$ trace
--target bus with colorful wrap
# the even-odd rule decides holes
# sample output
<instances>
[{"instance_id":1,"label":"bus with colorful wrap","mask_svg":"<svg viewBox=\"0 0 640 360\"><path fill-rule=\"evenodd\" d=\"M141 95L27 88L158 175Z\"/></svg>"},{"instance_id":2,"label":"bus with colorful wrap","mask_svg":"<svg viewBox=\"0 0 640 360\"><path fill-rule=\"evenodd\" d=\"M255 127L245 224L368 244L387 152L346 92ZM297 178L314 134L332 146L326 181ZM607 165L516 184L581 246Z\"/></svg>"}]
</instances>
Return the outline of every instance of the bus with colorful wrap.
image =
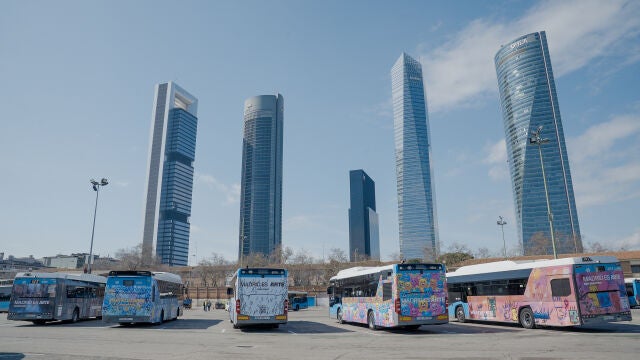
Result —
<instances>
[{"instance_id":1,"label":"bus with colorful wrap","mask_svg":"<svg viewBox=\"0 0 640 360\"><path fill-rule=\"evenodd\" d=\"M436 264L416 263L418 264L397 264L375 267L356 267L342 270L335 276L330 279L330 285L327 291L330 297L329 315L340 323L349 322L367 324L372 331L381 328L396 328L417 329L422 325L444 324L448 322L446 280L446 273L445 266L441 264Z\"/></svg>"},{"instance_id":2,"label":"bus with colorful wrap","mask_svg":"<svg viewBox=\"0 0 640 360\"><path fill-rule=\"evenodd\" d=\"M631 320L630 306L625 287L623 271L617 259L611 256L592 256L590 257L574 257L551 260L517 261L504 261L465 266L447 274L447 281L450 302L449 316L457 318L461 323L469 320L514 323L518 323L523 327L529 329L539 326L579 326Z\"/></svg>"},{"instance_id":3,"label":"bus with colorful wrap","mask_svg":"<svg viewBox=\"0 0 640 360\"><path fill-rule=\"evenodd\" d=\"M49 321L65 321L76 322L82 319L96 319L102 317L102 305L104 294L106 277L89 274L51 273L28 272L16 274L13 284L7 319L9 320L30 321L39 326Z\"/></svg>"},{"instance_id":4,"label":"bus with colorful wrap","mask_svg":"<svg viewBox=\"0 0 640 360\"><path fill-rule=\"evenodd\" d=\"M183 284L180 276L176 274L165 272L139 271L110 271L107 279L103 307L103 322L108 323L117 323L124 325L138 323L158 324L170 320L175 320L183 314L182 304L183 292Z\"/></svg>"}]
</instances>

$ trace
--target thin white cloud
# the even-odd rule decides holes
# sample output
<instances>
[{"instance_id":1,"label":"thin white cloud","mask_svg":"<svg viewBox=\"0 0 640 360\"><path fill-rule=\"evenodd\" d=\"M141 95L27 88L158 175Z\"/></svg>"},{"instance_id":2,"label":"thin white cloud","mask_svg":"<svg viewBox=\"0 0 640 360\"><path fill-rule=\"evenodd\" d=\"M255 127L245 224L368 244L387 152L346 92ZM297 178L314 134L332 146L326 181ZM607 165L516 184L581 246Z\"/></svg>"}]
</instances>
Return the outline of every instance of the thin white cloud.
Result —
<instances>
[{"instance_id":1,"label":"thin white cloud","mask_svg":"<svg viewBox=\"0 0 640 360\"><path fill-rule=\"evenodd\" d=\"M606 122L595 125L586 130L582 135L567 140L576 200L579 207L586 207L640 198L640 115L622 115L617 116Z\"/></svg>"},{"instance_id":2,"label":"thin white cloud","mask_svg":"<svg viewBox=\"0 0 640 360\"><path fill-rule=\"evenodd\" d=\"M435 49L425 49L423 45L418 47L423 65L430 109L437 112L457 106L469 106L497 92L497 84L493 59L500 46L523 34L546 30L555 76L559 77L584 66L594 59L607 56L623 56L623 62L629 63L639 60L637 55L627 47L620 45L626 42L636 42L640 29L640 2L631 0L613 0L609 1L589 0L573 0L571 1L543 1L531 8L521 17L506 22L497 20L479 19L472 21L467 27L455 34L449 42Z\"/></svg>"},{"instance_id":3,"label":"thin white cloud","mask_svg":"<svg viewBox=\"0 0 640 360\"><path fill-rule=\"evenodd\" d=\"M211 187L215 189L223 194L225 198L225 204L231 204L238 203L240 198L240 192L241 188L239 184L236 183L228 185L223 183L218 180L213 176L208 174L196 174L196 182L206 184Z\"/></svg>"},{"instance_id":4,"label":"thin white cloud","mask_svg":"<svg viewBox=\"0 0 640 360\"><path fill-rule=\"evenodd\" d=\"M634 233L630 235L615 242L615 246L618 248L624 248L629 250L636 249L640 249L640 230L639 230Z\"/></svg>"},{"instance_id":5,"label":"thin white cloud","mask_svg":"<svg viewBox=\"0 0 640 360\"><path fill-rule=\"evenodd\" d=\"M483 163L490 165L489 174L490 178L494 180L501 180L509 178L507 163L507 157L506 142L504 138L495 143L485 146L485 151L487 155L483 161Z\"/></svg>"}]
</instances>

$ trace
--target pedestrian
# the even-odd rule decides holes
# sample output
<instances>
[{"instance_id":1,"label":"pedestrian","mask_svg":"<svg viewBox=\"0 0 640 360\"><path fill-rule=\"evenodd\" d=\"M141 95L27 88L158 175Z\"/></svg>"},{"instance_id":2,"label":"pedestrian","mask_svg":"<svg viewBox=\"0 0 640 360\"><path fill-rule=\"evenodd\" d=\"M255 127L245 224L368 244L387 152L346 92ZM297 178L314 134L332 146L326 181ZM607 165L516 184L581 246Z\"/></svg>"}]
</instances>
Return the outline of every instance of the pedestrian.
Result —
<instances>
[{"instance_id":1,"label":"pedestrian","mask_svg":"<svg viewBox=\"0 0 640 360\"><path fill-rule=\"evenodd\" d=\"M211 310L211 306L212 304L210 300L207 300L207 311L210 311Z\"/></svg>"},{"instance_id":2,"label":"pedestrian","mask_svg":"<svg viewBox=\"0 0 640 360\"><path fill-rule=\"evenodd\" d=\"M205 300L203 303L203 310L206 311L207 311L207 301L209 300Z\"/></svg>"}]
</instances>

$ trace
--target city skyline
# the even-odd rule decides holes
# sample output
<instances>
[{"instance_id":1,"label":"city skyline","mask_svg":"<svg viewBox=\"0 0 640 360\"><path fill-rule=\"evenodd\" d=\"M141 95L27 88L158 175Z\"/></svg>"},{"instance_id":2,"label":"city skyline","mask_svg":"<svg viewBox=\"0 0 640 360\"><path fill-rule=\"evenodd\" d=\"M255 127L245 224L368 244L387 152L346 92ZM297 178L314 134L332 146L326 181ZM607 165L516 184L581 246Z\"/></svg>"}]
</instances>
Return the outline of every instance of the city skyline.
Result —
<instances>
[{"instance_id":1,"label":"city skyline","mask_svg":"<svg viewBox=\"0 0 640 360\"><path fill-rule=\"evenodd\" d=\"M511 175L519 239L522 243L525 255L579 252L583 249L563 128L560 110L545 31L520 36L504 46L494 55L503 115L509 166ZM546 143L539 148L531 143L532 133L537 133ZM543 181L542 165L544 165L546 181ZM547 211L547 205L550 210L550 216Z\"/></svg>"},{"instance_id":2,"label":"city skyline","mask_svg":"<svg viewBox=\"0 0 640 360\"><path fill-rule=\"evenodd\" d=\"M173 82L156 84L155 91L150 137L148 167L147 196L144 220L144 228L142 242L142 256L147 264L151 264L151 254L155 251L155 255L161 263L171 265L187 265L189 261L189 241L190 227L189 218L191 214L193 179L196 144L198 99Z\"/></svg>"},{"instance_id":3,"label":"city skyline","mask_svg":"<svg viewBox=\"0 0 640 360\"><path fill-rule=\"evenodd\" d=\"M403 52L392 67L391 74L395 143L398 204L398 217L400 256L404 259L414 259L433 260L439 255L439 246L435 186L432 175L431 146L428 110L421 63Z\"/></svg>"},{"instance_id":4,"label":"city skyline","mask_svg":"<svg viewBox=\"0 0 640 360\"><path fill-rule=\"evenodd\" d=\"M636 80L640 73L640 4L632 1L549 1L480 3L472 1L424 3L412 0L403 5L380 2L307 2L277 1L275 5L246 0L238 4L186 1L181 8L184 16L175 17L175 4L164 1L127 3L126 11L117 3L7 3L0 16L1 75L7 85L0 89L0 104L5 112L0 123L0 157L4 165L0 195L5 205L0 212L6 228L0 251L17 257L89 252L95 196L87 181L94 176L109 178L109 185L100 190L93 253L105 257L141 244L149 144L149 105L153 103L153 85L173 80L198 97L197 161L194 177L190 227L189 264L216 253L234 261L237 257L243 100L258 94L274 94L276 90L287 95L287 126L284 138L282 244L320 259L334 247L347 251L349 188L344 176L349 169L363 168L376 182L376 211L380 218L380 257L386 261L399 253L392 105L388 72L401 52L413 53L422 65L430 120L434 182L437 186L438 223L442 251L456 244L502 254L502 232L495 219L503 215L507 253L514 252L518 238L494 60L497 49L520 35L546 30L561 112L582 239L586 247L596 242L611 248L640 248L640 228L634 215L640 210L640 85ZM164 51L172 43L180 51Z\"/></svg>"}]
</instances>

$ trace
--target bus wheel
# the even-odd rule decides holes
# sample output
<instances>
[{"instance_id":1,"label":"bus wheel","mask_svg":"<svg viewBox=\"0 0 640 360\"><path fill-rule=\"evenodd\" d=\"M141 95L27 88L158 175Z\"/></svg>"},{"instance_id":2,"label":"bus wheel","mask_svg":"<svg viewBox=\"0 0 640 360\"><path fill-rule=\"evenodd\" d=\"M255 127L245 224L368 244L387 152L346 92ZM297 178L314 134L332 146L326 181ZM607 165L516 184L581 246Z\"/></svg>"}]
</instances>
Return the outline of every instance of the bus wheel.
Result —
<instances>
[{"instance_id":1,"label":"bus wheel","mask_svg":"<svg viewBox=\"0 0 640 360\"><path fill-rule=\"evenodd\" d=\"M162 324L164 321L164 310L162 310L160 315L159 324Z\"/></svg>"},{"instance_id":2,"label":"bus wheel","mask_svg":"<svg viewBox=\"0 0 640 360\"><path fill-rule=\"evenodd\" d=\"M456 306L455 316L456 318L459 322L464 323L466 320L465 314L464 310L462 306L458 306L457 308Z\"/></svg>"},{"instance_id":3,"label":"bus wheel","mask_svg":"<svg viewBox=\"0 0 640 360\"><path fill-rule=\"evenodd\" d=\"M79 309L77 308L75 308L72 314L71 323L76 323L78 321L79 317Z\"/></svg>"},{"instance_id":4,"label":"bus wheel","mask_svg":"<svg viewBox=\"0 0 640 360\"><path fill-rule=\"evenodd\" d=\"M369 311L368 314L368 325L371 330L377 330L378 328L375 324L375 316L373 311Z\"/></svg>"},{"instance_id":5,"label":"bus wheel","mask_svg":"<svg viewBox=\"0 0 640 360\"><path fill-rule=\"evenodd\" d=\"M344 321L342 316L342 312L340 308L337 311L337 317L338 323L343 324L344 324Z\"/></svg>"},{"instance_id":6,"label":"bus wheel","mask_svg":"<svg viewBox=\"0 0 640 360\"><path fill-rule=\"evenodd\" d=\"M531 309L532 308L525 307L520 311L519 316L519 322L523 328L527 329L531 329L535 328L534 314L533 313Z\"/></svg>"}]
</instances>

